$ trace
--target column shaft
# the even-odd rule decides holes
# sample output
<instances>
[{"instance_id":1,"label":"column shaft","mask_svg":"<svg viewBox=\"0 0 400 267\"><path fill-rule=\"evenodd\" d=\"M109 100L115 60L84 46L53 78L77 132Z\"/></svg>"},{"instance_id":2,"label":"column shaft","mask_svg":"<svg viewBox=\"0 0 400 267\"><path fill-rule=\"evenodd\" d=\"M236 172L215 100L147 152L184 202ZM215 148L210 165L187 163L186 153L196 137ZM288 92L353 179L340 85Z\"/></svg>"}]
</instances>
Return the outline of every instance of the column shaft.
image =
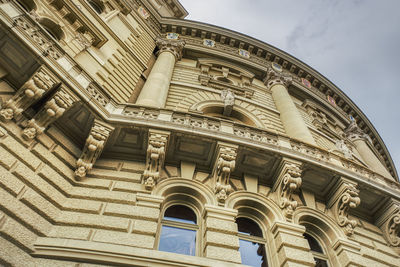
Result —
<instances>
[{"instance_id":1,"label":"column shaft","mask_svg":"<svg viewBox=\"0 0 400 267\"><path fill-rule=\"evenodd\" d=\"M316 145L315 141L312 136L302 117L290 96L285 86L279 83L277 83L271 87L272 96L274 100L275 104L277 108L280 113L280 117L285 130L289 137L294 138L307 143L314 145Z\"/></svg>"},{"instance_id":2,"label":"column shaft","mask_svg":"<svg viewBox=\"0 0 400 267\"><path fill-rule=\"evenodd\" d=\"M175 55L168 51L160 53L151 71L149 76L140 93L136 103L142 105L144 105L159 108L163 108L165 105L175 63L176 59Z\"/></svg>"}]
</instances>

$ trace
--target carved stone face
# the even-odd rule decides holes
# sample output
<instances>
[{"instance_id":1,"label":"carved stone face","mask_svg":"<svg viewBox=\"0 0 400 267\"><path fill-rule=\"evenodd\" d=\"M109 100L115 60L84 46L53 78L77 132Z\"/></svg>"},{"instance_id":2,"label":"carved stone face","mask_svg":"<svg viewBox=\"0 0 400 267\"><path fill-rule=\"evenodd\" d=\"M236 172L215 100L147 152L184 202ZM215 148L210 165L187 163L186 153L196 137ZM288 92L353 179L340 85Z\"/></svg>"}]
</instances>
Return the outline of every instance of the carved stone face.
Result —
<instances>
[{"instance_id":1,"label":"carved stone face","mask_svg":"<svg viewBox=\"0 0 400 267\"><path fill-rule=\"evenodd\" d=\"M36 134L37 134L37 130L35 128L31 127L29 128L25 128L23 132L23 136L29 139L31 139L35 138Z\"/></svg>"},{"instance_id":2,"label":"carved stone face","mask_svg":"<svg viewBox=\"0 0 400 267\"><path fill-rule=\"evenodd\" d=\"M12 109L11 108L8 108L0 110L0 118L4 120L11 120L13 117L14 113Z\"/></svg>"}]
</instances>

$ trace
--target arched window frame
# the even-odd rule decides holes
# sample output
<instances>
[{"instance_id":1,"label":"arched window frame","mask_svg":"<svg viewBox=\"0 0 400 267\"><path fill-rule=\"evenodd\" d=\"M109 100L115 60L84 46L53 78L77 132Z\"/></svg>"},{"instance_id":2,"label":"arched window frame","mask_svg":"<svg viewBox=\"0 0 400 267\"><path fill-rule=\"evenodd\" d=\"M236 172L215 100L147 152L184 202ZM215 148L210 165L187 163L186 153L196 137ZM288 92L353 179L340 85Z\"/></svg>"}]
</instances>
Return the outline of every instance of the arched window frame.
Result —
<instances>
[{"instance_id":1,"label":"arched window frame","mask_svg":"<svg viewBox=\"0 0 400 267\"><path fill-rule=\"evenodd\" d=\"M201 243L199 239L200 239L200 219L199 217L200 213L196 206L189 202L188 203L181 201L174 201L166 204L162 210L161 215L159 222L159 230L157 231L158 235L155 250L159 250L161 240L162 236L162 232L163 226L172 227L180 229L189 230L195 231L195 252L193 256L200 256L200 247ZM192 210L196 216L196 224L187 223L166 219L165 218L165 213L171 206L184 206ZM178 253L172 251L169 253ZM187 253L182 255L188 255Z\"/></svg>"},{"instance_id":2,"label":"arched window frame","mask_svg":"<svg viewBox=\"0 0 400 267\"><path fill-rule=\"evenodd\" d=\"M101 14L104 12L105 8L104 4L102 2L94 0L87 0L87 1L89 5L96 13L100 15Z\"/></svg>"},{"instance_id":3,"label":"arched window frame","mask_svg":"<svg viewBox=\"0 0 400 267\"><path fill-rule=\"evenodd\" d=\"M306 239L310 246L311 250L310 250L317 264L316 267L321 267L330 266L329 259L326 252L327 251L325 247L324 248L324 243L318 236L313 234L314 233L306 232L304 234L304 238ZM311 245L308 238L306 238L306 234L307 235L314 239L322 250L322 253L314 250L312 250ZM320 260L324 261L326 264L327 265L322 265L318 264L317 259Z\"/></svg>"},{"instance_id":4,"label":"arched window frame","mask_svg":"<svg viewBox=\"0 0 400 267\"><path fill-rule=\"evenodd\" d=\"M267 241L266 234L265 230L264 225L257 217L247 213L245 214L239 214L236 219L236 220L240 218L245 218L250 220L257 224L261 231L261 233L262 237L249 235L238 232L239 243L241 239L242 240L248 241L261 244L263 246L264 254L266 262L263 266L264 267L268 267L270 261L268 257L269 252L268 254ZM239 250L240 252L240 247Z\"/></svg>"}]
</instances>

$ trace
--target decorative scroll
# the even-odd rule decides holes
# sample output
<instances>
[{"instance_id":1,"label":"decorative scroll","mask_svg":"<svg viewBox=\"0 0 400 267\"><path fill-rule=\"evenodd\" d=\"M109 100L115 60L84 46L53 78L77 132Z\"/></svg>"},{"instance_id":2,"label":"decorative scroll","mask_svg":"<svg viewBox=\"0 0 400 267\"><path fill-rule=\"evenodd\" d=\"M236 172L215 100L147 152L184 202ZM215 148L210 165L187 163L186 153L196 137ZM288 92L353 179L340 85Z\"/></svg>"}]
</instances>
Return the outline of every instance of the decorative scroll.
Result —
<instances>
[{"instance_id":1,"label":"decorative scroll","mask_svg":"<svg viewBox=\"0 0 400 267\"><path fill-rule=\"evenodd\" d=\"M273 86L277 84L280 84L286 87L288 87L292 82L292 77L289 75L282 72L277 71L275 68L269 67L267 71L266 78L264 79L264 83L267 87L269 89Z\"/></svg>"},{"instance_id":2,"label":"decorative scroll","mask_svg":"<svg viewBox=\"0 0 400 267\"><path fill-rule=\"evenodd\" d=\"M235 97L234 93L230 90L228 89L224 89L226 90L221 91L221 98L224 103L224 108L223 115L226 116L230 116L231 113L234 105Z\"/></svg>"},{"instance_id":3,"label":"decorative scroll","mask_svg":"<svg viewBox=\"0 0 400 267\"><path fill-rule=\"evenodd\" d=\"M354 229L357 225L357 221L348 218L348 213L351 208L356 208L360 203L360 198L358 197L359 191L356 187L358 185L353 182L344 178L340 178L338 182L334 189L332 190L333 194L330 199L328 203L328 207L332 207L338 225L342 227L345 233L345 234L349 236L353 234Z\"/></svg>"},{"instance_id":4,"label":"decorative scroll","mask_svg":"<svg viewBox=\"0 0 400 267\"><path fill-rule=\"evenodd\" d=\"M302 175L301 167L300 163L285 159L283 159L280 168L279 174L274 186L273 190L277 192L277 201L280 207L283 211L284 215L288 221L292 220L293 213L296 208L298 204L296 200L293 199L293 195L296 190L300 188L302 182L301 173Z\"/></svg>"},{"instance_id":5,"label":"decorative scroll","mask_svg":"<svg viewBox=\"0 0 400 267\"><path fill-rule=\"evenodd\" d=\"M69 109L77 100L77 97L71 93L67 88L61 87L45 104L40 110L32 119L28 121L27 125L23 131L22 136L25 140L34 139L38 135L44 132L47 127L56 120L63 115L65 111Z\"/></svg>"},{"instance_id":6,"label":"decorative scroll","mask_svg":"<svg viewBox=\"0 0 400 267\"><path fill-rule=\"evenodd\" d=\"M393 215L392 216L389 220L389 223L387 224L386 235L389 242L392 246L400 246L400 211L398 206L397 210L398 209L397 213Z\"/></svg>"},{"instance_id":7,"label":"decorative scroll","mask_svg":"<svg viewBox=\"0 0 400 267\"><path fill-rule=\"evenodd\" d=\"M56 84L57 82L55 78L50 76L50 72L44 67L41 67L39 71L34 74L32 78L25 83L16 93L14 96L5 103L3 108L0 111L0 120L7 121L13 119L18 120L23 112L29 107L40 99L44 94L46 92Z\"/></svg>"},{"instance_id":8,"label":"decorative scroll","mask_svg":"<svg viewBox=\"0 0 400 267\"><path fill-rule=\"evenodd\" d=\"M157 55L161 53L166 51L170 52L175 56L177 60L180 60L182 57L182 52L185 45L185 41L176 39L169 39L161 38L157 38L156 40L156 44L159 49Z\"/></svg>"},{"instance_id":9,"label":"decorative scroll","mask_svg":"<svg viewBox=\"0 0 400 267\"><path fill-rule=\"evenodd\" d=\"M95 120L88 137L86 141L85 146L80 157L77 161L76 165L75 176L80 179L85 177L92 168L95 162L100 155L110 134L114 129L114 128L107 124L98 120Z\"/></svg>"},{"instance_id":10,"label":"decorative scroll","mask_svg":"<svg viewBox=\"0 0 400 267\"><path fill-rule=\"evenodd\" d=\"M382 230L384 236L390 245L396 247L400 247L400 202L394 199L389 199L385 205L378 211L376 223Z\"/></svg>"},{"instance_id":11,"label":"decorative scroll","mask_svg":"<svg viewBox=\"0 0 400 267\"><path fill-rule=\"evenodd\" d=\"M163 166L165 158L166 149L169 137L169 132L158 131L149 129L149 137L146 159L146 168L143 174L143 182L147 190L152 190L157 183L160 177L160 171Z\"/></svg>"},{"instance_id":12,"label":"decorative scroll","mask_svg":"<svg viewBox=\"0 0 400 267\"><path fill-rule=\"evenodd\" d=\"M218 143L216 162L215 163L213 172L215 181L215 193L217 198L220 203L224 203L228 196L233 190L229 182L231 173L235 170L235 164L237 153L237 146L231 145L230 144Z\"/></svg>"}]
</instances>

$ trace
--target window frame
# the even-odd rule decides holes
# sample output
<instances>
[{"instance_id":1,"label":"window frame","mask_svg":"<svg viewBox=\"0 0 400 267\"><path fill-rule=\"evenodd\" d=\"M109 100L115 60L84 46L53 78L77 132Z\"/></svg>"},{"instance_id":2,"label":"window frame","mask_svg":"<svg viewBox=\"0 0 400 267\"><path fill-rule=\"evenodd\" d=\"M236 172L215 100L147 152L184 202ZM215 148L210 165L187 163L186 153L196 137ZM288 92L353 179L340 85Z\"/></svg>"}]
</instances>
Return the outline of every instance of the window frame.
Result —
<instances>
[{"instance_id":1,"label":"window frame","mask_svg":"<svg viewBox=\"0 0 400 267\"><path fill-rule=\"evenodd\" d=\"M308 232L305 232L303 235L306 240L310 247L310 251L312 254L314 259L316 258L322 260L324 260L327 264L328 267L330 267L331 266L329 258L327 254L326 249L323 244L324 244L317 236L312 233ZM304 235L304 234L308 235L313 238L315 239L315 240L318 244L323 252L324 253L314 251L312 250L311 249L310 243L309 243L307 238Z\"/></svg>"},{"instance_id":2,"label":"window frame","mask_svg":"<svg viewBox=\"0 0 400 267\"><path fill-rule=\"evenodd\" d=\"M267 262L267 266L271 266L268 264L270 264L269 255L267 247L267 242L266 233L262 223L260 221L256 216L254 216L247 214L241 214L236 217L235 223L237 224L236 220L239 218L245 218L250 220L257 224L261 231L262 237L257 236L253 236L241 233L240 234L239 230L237 235L239 240L239 252L240 250L240 239L245 240L243 241L248 241L261 244L265 247L264 248L265 258ZM240 254L241 258L242 260L242 256Z\"/></svg>"},{"instance_id":3,"label":"window frame","mask_svg":"<svg viewBox=\"0 0 400 267\"><path fill-rule=\"evenodd\" d=\"M200 223L199 212L195 205L188 203L183 203L179 201L175 201L167 204L162 210L159 222L159 225L157 233L157 241L155 244L155 250L161 251L159 249L162 234L162 230L163 226L173 227L175 228L188 230L192 230L196 232L195 237L195 255L179 254L181 253L163 251L161 252L174 253L187 256L200 256L200 251L201 251L200 247L201 243L199 239L201 237L200 233ZM184 206L192 210L196 216L196 223L194 224L175 221L164 219L166 211L173 206Z\"/></svg>"}]
</instances>

